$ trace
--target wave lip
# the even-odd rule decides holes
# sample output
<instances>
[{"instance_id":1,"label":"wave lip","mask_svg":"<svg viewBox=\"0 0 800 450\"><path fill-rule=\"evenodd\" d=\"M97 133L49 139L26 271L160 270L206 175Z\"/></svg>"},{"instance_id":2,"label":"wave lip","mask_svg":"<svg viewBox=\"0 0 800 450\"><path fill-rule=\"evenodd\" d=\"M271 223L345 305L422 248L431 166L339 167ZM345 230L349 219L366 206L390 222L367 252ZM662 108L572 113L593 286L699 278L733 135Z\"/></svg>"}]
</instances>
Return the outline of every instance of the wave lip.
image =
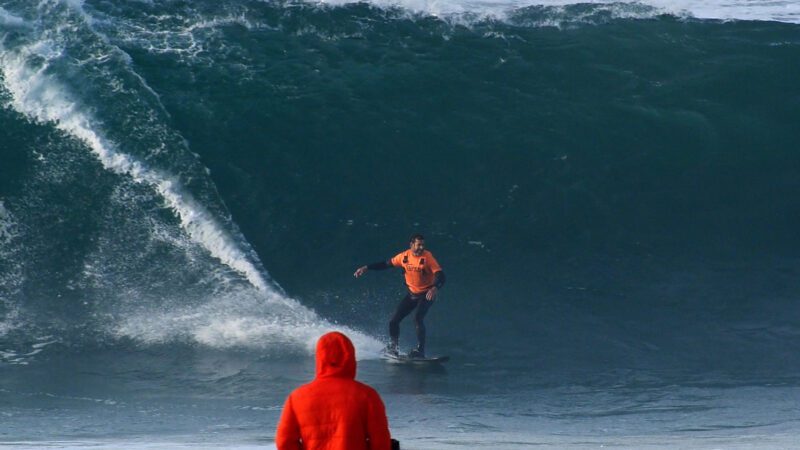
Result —
<instances>
[{"instance_id":1,"label":"wave lip","mask_svg":"<svg viewBox=\"0 0 800 450\"><path fill-rule=\"evenodd\" d=\"M371 0L367 2L380 8L400 8L413 13L441 17L469 16L480 19L497 19L504 20L526 8L561 8L573 6L588 6L608 8L623 11L633 8L641 10L646 9L648 13L627 18L651 18L660 15L671 15L681 17L691 17L699 19L731 20L774 21L793 23L800 23L800 3L791 1L751 0L728 1L720 0L661 0L619 1L590 0L584 1L556 0L483 0L479 1L465 0ZM360 0L335 0L315 1L307 1L313 4L337 6L360 3ZM622 14L621 18L628 17Z\"/></svg>"}]
</instances>

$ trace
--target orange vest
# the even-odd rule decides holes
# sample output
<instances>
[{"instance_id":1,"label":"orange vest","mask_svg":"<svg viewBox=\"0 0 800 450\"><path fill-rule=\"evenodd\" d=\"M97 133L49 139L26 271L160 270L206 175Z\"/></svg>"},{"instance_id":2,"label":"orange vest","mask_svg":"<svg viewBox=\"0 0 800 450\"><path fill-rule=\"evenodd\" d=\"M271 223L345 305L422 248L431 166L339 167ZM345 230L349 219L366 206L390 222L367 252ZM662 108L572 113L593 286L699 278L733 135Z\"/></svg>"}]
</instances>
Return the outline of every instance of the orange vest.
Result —
<instances>
[{"instance_id":1,"label":"orange vest","mask_svg":"<svg viewBox=\"0 0 800 450\"><path fill-rule=\"evenodd\" d=\"M424 250L422 255L417 256L409 249L394 256L390 261L393 266L403 268L407 287L412 294L421 294L433 287L435 282L435 273L443 270L432 254L428 250Z\"/></svg>"}]
</instances>

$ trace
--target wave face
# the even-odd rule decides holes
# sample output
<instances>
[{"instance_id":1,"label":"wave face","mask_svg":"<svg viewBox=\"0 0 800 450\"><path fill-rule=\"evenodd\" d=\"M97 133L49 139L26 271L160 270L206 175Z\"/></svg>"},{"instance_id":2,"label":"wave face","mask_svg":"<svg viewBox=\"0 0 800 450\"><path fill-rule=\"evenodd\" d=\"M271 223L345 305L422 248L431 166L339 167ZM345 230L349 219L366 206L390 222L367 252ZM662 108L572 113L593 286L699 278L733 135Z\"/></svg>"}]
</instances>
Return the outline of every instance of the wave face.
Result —
<instances>
[{"instance_id":1,"label":"wave face","mask_svg":"<svg viewBox=\"0 0 800 450\"><path fill-rule=\"evenodd\" d=\"M136 68L129 54L98 29L93 18L81 2L43 2L36 6L2 11L4 30L0 62L6 107L2 118L11 145L3 150L8 161L6 179L9 189L2 205L3 285L2 298L6 306L2 334L21 328L18 339L55 339L78 345L130 338L145 344L188 341L216 347L299 348L311 350L319 333L335 327L284 293L269 277L257 255L234 223L205 166L170 122L170 113ZM355 332L356 339L368 352L380 345L373 339Z\"/></svg>"},{"instance_id":2,"label":"wave face","mask_svg":"<svg viewBox=\"0 0 800 450\"><path fill-rule=\"evenodd\" d=\"M322 331L338 327L353 335L361 352L374 356L402 284L397 274L374 274L354 282L353 268L398 252L411 232L423 232L448 274L449 284L431 317L433 338L483 353L500 351L553 368L605 364L780 370L798 361L792 346L800 334L797 179L800 40L796 2L418 2L328 3L233 1L55 1L5 2L0 12L0 143L0 337L6 344L5 361L25 362L22 353L57 342L76 347L130 343L139 346L186 344L222 349L243 348L278 354L309 348Z\"/></svg>"}]
</instances>

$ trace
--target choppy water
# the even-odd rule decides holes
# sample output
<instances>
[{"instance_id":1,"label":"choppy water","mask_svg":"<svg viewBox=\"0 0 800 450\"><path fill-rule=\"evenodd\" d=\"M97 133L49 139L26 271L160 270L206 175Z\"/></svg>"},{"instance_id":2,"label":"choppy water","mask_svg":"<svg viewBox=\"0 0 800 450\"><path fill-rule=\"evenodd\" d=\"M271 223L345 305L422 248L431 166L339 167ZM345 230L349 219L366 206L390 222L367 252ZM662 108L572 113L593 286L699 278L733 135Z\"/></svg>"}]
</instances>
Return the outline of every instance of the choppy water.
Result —
<instances>
[{"instance_id":1,"label":"choppy water","mask_svg":"<svg viewBox=\"0 0 800 450\"><path fill-rule=\"evenodd\" d=\"M393 434L408 448L599 448L789 448L799 433L800 287L797 126L800 113L800 6L790 1L500 2L433 1L429 2L93 1L0 2L0 268L0 445L115 448L181 446L269 447L284 397L312 375L311 348L323 331L340 328L355 340L361 360L358 375L385 396ZM423 232L449 277L441 298L427 318L431 351L453 357L444 370L407 370L378 361L387 321L403 289L400 275L383 272L353 280L355 266L394 255L412 232ZM410 323L404 323L403 344L411 345Z\"/></svg>"}]
</instances>

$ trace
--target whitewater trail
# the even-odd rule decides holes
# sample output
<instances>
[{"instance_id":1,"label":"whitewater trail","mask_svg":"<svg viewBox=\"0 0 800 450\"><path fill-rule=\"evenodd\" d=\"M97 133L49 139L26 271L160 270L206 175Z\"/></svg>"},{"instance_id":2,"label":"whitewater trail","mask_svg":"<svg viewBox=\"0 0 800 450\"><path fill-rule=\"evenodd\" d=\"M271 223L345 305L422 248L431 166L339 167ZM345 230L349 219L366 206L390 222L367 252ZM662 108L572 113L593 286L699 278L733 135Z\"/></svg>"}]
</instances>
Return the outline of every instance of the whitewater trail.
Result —
<instances>
[{"instance_id":1,"label":"whitewater trail","mask_svg":"<svg viewBox=\"0 0 800 450\"><path fill-rule=\"evenodd\" d=\"M180 179L166 170L152 167L135 156L125 152L124 146L104 136L102 121L94 116L91 109L63 83L51 65L54 61L67 58L59 31L48 30L26 43L10 49L0 43L0 74L9 97L7 106L35 122L52 125L59 130L83 143L107 171L128 179L134 184L145 185L154 190L179 221L179 226L192 242L204 248L213 258L242 276L256 290L228 288L228 292L211 294L201 305L183 306L174 303L168 307L136 308L121 315L111 327L116 335L133 337L144 343L159 343L187 338L212 347L240 346L266 348L298 345L311 352L317 337L326 331L337 328L348 332L362 351L362 358L377 355L380 344L372 338L345 327L336 327L282 292L270 282L253 253L245 253L230 231L200 202L184 187ZM15 27L32 28L26 21L4 10L0 10L2 21ZM78 3L72 2L67 7L77 9L78 15L66 15L73 21L76 16L85 21L91 20ZM145 91L155 94L140 75L136 74ZM72 22L69 26L85 26Z\"/></svg>"}]
</instances>

